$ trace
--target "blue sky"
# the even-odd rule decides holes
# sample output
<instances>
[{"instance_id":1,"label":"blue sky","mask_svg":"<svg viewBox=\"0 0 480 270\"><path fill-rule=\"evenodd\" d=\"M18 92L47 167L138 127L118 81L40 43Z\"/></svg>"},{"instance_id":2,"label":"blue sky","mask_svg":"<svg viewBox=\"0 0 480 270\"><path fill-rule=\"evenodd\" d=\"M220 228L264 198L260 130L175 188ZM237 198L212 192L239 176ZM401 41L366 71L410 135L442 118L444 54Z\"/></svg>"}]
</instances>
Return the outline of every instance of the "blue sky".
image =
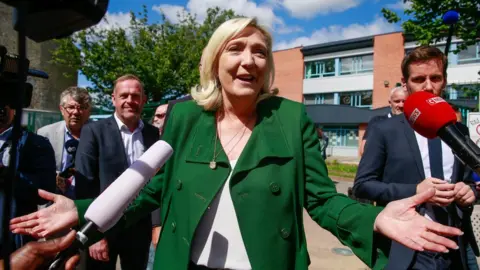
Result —
<instances>
[{"instance_id":1,"label":"blue sky","mask_svg":"<svg viewBox=\"0 0 480 270\"><path fill-rule=\"evenodd\" d=\"M161 23L160 10L170 19L176 21L178 12L185 11L196 14L199 21L204 18L207 8L216 6L226 9L232 9L238 14L257 17L259 21L270 29L274 37L274 49L277 50L347 39L402 30L399 25L393 25L384 20L381 11L384 6L402 14L405 7L402 0L167 0L163 1L155 0L110 0L106 17L109 23L101 22L98 26L108 28L114 26L124 27L128 26L129 18L129 11L137 12L142 10L142 5L147 5L150 23ZM78 83L81 87L89 85L88 81L80 74Z\"/></svg>"}]
</instances>

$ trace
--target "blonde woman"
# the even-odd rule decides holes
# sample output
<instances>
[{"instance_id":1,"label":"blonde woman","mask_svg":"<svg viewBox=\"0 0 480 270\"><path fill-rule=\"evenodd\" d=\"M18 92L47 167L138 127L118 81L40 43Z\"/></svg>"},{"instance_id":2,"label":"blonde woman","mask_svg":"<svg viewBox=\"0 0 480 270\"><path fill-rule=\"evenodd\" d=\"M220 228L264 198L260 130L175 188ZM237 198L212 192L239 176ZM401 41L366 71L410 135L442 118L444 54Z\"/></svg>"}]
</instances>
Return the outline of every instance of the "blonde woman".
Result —
<instances>
[{"instance_id":1,"label":"blonde woman","mask_svg":"<svg viewBox=\"0 0 480 270\"><path fill-rule=\"evenodd\" d=\"M320 150L315 127L306 114L302 104L272 96L271 86L274 80L274 67L272 53L272 37L254 19L240 18L225 22L215 31L204 52L200 86L192 89L193 100L177 104L174 108L163 137L175 150L174 155L134 202L116 228L124 227L161 206L162 230L156 253L154 269L218 269L307 270L309 263L303 221L304 207L317 223L334 235L368 265L382 268L386 260L377 260L377 248L382 248L380 233L418 250L446 251L456 247L456 243L436 234L455 235L462 233L457 229L442 226L419 216L414 207L434 195L434 190L392 204L384 209L358 203L337 192L328 175ZM12 221L13 232L31 232L39 236L48 235L62 228L83 224L83 214L90 201L70 201L66 198L41 192L44 196L54 200L54 205L40 212Z\"/></svg>"}]
</instances>

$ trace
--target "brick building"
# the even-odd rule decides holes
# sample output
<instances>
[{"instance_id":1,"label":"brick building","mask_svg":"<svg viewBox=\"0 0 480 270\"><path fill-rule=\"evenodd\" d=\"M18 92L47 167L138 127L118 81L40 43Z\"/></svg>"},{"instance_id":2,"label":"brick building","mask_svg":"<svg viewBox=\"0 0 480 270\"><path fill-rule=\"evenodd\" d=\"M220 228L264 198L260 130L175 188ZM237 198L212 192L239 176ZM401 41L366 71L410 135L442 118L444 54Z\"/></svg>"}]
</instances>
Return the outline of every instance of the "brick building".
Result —
<instances>
[{"instance_id":1,"label":"brick building","mask_svg":"<svg viewBox=\"0 0 480 270\"><path fill-rule=\"evenodd\" d=\"M400 32L386 34L296 48L274 52L274 57L276 69L276 79L275 86L279 88L279 95L304 103L307 107L307 111L314 122L323 129L330 139L330 146L327 150L327 154L335 156L358 156L358 146L368 122L372 116L389 113L388 96L391 89L401 82L401 62L406 53L418 46L414 40ZM467 112L478 107L478 93L467 89L478 83L480 64L480 45L476 44L457 54L449 53L448 84L444 94L446 99L462 108L465 119ZM461 41L454 38L449 52L453 52ZM440 42L437 46L444 52L445 44Z\"/></svg>"}]
</instances>

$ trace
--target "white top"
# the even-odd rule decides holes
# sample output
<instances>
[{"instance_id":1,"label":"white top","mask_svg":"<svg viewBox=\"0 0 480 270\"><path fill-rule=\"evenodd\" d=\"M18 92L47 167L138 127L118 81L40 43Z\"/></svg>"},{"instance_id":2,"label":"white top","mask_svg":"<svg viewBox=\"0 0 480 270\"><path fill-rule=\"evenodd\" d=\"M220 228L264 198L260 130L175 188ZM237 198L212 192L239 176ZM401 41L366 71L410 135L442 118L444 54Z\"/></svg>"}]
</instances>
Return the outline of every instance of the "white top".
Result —
<instances>
[{"instance_id":1,"label":"white top","mask_svg":"<svg viewBox=\"0 0 480 270\"><path fill-rule=\"evenodd\" d=\"M195 234L192 244L191 261L196 264L212 268L243 270L250 270L251 267L245 247L241 234L237 218L230 191L231 172L223 187L215 197L202 218ZM237 161L238 160L232 160L230 162L232 169L232 173Z\"/></svg>"},{"instance_id":2,"label":"white top","mask_svg":"<svg viewBox=\"0 0 480 270\"><path fill-rule=\"evenodd\" d=\"M135 161L143 154L145 150L143 141L143 137L141 132L144 126L143 121L140 120L137 128L132 132L128 128L117 116L115 112L114 117L116 121L120 131L127 159L128 164L129 166Z\"/></svg>"},{"instance_id":3,"label":"white top","mask_svg":"<svg viewBox=\"0 0 480 270\"><path fill-rule=\"evenodd\" d=\"M441 140L442 152L442 164L444 176L444 180L450 183L452 176L453 172L454 156L452 150ZM415 132L417 143L419 147L420 152L424 170L425 178L431 177L430 162L429 158L428 139L419 134ZM431 207L431 204L427 204L427 209L425 215L429 220L434 220L434 216L433 211Z\"/></svg>"}]
</instances>

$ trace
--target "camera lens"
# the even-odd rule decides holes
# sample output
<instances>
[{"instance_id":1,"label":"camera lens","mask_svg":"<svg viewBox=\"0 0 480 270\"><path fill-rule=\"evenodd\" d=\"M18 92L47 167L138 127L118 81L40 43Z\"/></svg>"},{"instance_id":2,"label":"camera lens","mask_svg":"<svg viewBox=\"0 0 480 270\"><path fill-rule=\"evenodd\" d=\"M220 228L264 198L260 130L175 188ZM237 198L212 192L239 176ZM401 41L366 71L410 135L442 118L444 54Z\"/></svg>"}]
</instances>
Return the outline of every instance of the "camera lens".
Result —
<instances>
[{"instance_id":1,"label":"camera lens","mask_svg":"<svg viewBox=\"0 0 480 270\"><path fill-rule=\"evenodd\" d=\"M5 117L7 113L7 109L6 106L0 106L0 118Z\"/></svg>"},{"instance_id":2,"label":"camera lens","mask_svg":"<svg viewBox=\"0 0 480 270\"><path fill-rule=\"evenodd\" d=\"M0 124L6 122L8 117L7 118L8 110L6 106L6 105L4 106L0 106Z\"/></svg>"}]
</instances>

